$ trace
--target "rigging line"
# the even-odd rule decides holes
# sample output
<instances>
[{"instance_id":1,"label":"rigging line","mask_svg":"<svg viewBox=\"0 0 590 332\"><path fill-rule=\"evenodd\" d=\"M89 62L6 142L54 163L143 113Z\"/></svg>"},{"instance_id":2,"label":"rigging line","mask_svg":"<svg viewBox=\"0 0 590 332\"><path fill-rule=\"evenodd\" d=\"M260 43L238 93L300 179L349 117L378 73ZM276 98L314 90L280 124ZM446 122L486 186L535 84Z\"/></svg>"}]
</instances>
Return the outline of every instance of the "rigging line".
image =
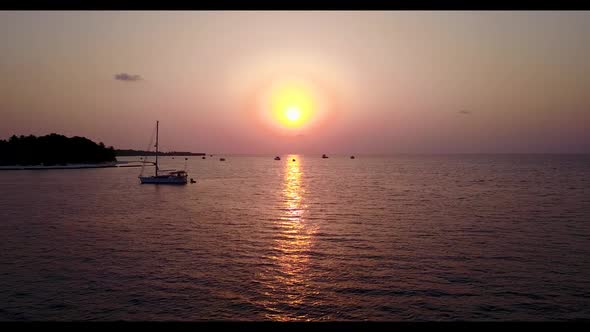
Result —
<instances>
[{"instance_id":1,"label":"rigging line","mask_svg":"<svg viewBox=\"0 0 590 332\"><path fill-rule=\"evenodd\" d=\"M156 133L156 127L154 126L150 139L148 146L144 151L148 152L149 153L150 152L153 145L154 138ZM146 162L147 164L148 158L150 156L144 155L141 169L140 176L143 176L145 166Z\"/></svg>"}]
</instances>

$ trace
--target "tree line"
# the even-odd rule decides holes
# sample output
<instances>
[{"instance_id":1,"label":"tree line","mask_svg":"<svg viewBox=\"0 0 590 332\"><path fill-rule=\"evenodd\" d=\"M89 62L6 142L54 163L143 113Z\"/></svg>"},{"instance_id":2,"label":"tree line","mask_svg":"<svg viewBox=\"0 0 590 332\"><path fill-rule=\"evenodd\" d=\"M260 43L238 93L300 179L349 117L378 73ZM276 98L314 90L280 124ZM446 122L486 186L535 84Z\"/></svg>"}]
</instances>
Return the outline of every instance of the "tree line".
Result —
<instances>
[{"instance_id":1,"label":"tree line","mask_svg":"<svg viewBox=\"0 0 590 332\"><path fill-rule=\"evenodd\" d=\"M133 149L116 149L115 152L117 156L154 156L156 151L131 150ZM164 152L159 151L158 154L162 156L199 156L206 155L206 153L198 153L178 151Z\"/></svg>"},{"instance_id":2,"label":"tree line","mask_svg":"<svg viewBox=\"0 0 590 332\"><path fill-rule=\"evenodd\" d=\"M101 142L97 144L91 140L84 137L75 136L70 138L63 135L53 133L51 134L37 137L33 135L23 136L25 135L18 136L14 135L7 140L0 140L0 165L44 165L48 166L70 164L89 164L116 161L116 155L113 146L107 147Z\"/></svg>"}]
</instances>

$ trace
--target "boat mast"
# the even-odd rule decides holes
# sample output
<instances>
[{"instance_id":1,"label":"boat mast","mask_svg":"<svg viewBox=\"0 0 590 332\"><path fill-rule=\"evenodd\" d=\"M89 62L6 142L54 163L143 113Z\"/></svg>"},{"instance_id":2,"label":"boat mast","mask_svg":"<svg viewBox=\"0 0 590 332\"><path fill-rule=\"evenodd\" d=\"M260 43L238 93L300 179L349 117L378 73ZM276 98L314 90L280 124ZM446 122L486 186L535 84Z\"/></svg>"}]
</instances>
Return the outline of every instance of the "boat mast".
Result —
<instances>
[{"instance_id":1,"label":"boat mast","mask_svg":"<svg viewBox=\"0 0 590 332\"><path fill-rule=\"evenodd\" d=\"M155 175L158 176L158 141L159 125L159 121L157 121L156 136L156 142L155 149L156 147L155 162Z\"/></svg>"}]
</instances>

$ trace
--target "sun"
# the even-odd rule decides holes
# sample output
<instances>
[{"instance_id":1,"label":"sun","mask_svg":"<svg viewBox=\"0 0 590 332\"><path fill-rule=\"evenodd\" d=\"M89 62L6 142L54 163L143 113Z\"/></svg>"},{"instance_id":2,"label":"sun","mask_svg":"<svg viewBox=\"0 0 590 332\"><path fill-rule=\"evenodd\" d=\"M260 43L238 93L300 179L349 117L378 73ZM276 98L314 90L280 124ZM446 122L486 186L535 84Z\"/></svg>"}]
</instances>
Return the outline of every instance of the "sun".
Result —
<instances>
[{"instance_id":1,"label":"sun","mask_svg":"<svg viewBox=\"0 0 590 332\"><path fill-rule=\"evenodd\" d=\"M285 112L285 115L290 122L297 122L301 117L301 110L296 106L291 106L287 108Z\"/></svg>"},{"instance_id":2,"label":"sun","mask_svg":"<svg viewBox=\"0 0 590 332\"><path fill-rule=\"evenodd\" d=\"M304 128L311 121L315 106L313 98L313 94L308 87L298 82L289 82L276 87L272 93L271 102L271 110L277 124L286 129L292 130Z\"/></svg>"},{"instance_id":3,"label":"sun","mask_svg":"<svg viewBox=\"0 0 590 332\"><path fill-rule=\"evenodd\" d=\"M252 111L251 115L255 116L253 120L257 121L261 126L260 128L284 137L296 137L308 135L327 122L333 108L333 103L327 94L325 88L314 80L298 76L287 75L271 79L265 86L261 86L260 93L256 95L251 106Z\"/></svg>"}]
</instances>

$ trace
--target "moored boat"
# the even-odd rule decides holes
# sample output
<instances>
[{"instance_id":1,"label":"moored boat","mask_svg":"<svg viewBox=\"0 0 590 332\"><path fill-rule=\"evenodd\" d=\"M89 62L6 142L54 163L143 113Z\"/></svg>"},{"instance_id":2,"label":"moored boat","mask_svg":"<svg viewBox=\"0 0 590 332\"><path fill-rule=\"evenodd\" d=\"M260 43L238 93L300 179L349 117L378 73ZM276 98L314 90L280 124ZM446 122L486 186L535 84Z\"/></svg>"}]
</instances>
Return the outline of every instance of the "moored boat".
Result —
<instances>
[{"instance_id":1,"label":"moored boat","mask_svg":"<svg viewBox=\"0 0 590 332\"><path fill-rule=\"evenodd\" d=\"M174 171L164 175L140 177L141 184L187 184L187 180L188 174L184 171Z\"/></svg>"},{"instance_id":2,"label":"moored boat","mask_svg":"<svg viewBox=\"0 0 590 332\"><path fill-rule=\"evenodd\" d=\"M155 157L155 176L144 176L140 175L139 178L141 184L187 184L188 180L187 181L188 175L185 170L178 171L174 170L162 175L163 174L159 174L158 154L159 140L159 121L157 121L156 130L156 142L155 146L156 150ZM142 172L143 174L143 167Z\"/></svg>"}]
</instances>

